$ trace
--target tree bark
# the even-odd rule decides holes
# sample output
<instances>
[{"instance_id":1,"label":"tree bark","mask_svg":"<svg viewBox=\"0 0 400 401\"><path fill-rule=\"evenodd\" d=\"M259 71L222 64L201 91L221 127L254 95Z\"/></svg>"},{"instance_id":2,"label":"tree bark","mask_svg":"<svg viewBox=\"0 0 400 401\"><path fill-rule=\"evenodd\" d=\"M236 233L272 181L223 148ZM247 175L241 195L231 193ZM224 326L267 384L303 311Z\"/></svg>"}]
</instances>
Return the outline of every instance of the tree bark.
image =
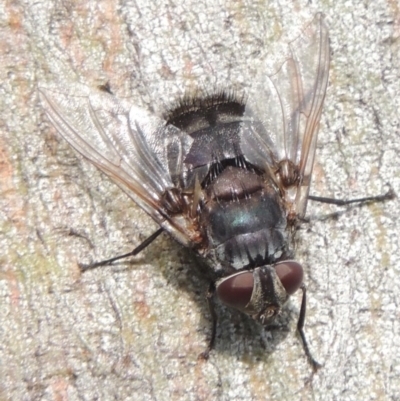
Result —
<instances>
[{"instance_id":1,"label":"tree bark","mask_svg":"<svg viewBox=\"0 0 400 401\"><path fill-rule=\"evenodd\" d=\"M368 8L343 1L332 3L262 2L206 1L174 3L163 1L17 1L3 3L0 13L0 247L0 398L16 400L112 399L135 400L279 400L400 399L400 344L399 200L362 207L340 208L308 202L308 214L315 218L300 231L297 258L306 268L308 307L305 331L314 356L325 366L313 377L294 330L301 296L293 296L281 321L287 319L290 327L267 331L234 312L218 306L219 323L215 348L207 362L196 359L206 346L211 327L205 297L208 283L192 254L164 234L132 260L81 274L77 263L105 259L129 251L157 229L157 225L108 179L89 165L64 142L46 118L38 98L37 84L53 81L67 87L77 80L93 87L108 83L117 97L130 98L133 103L161 115L186 94L200 89L244 91L257 71L257 61L271 53L275 45L296 36L317 10L325 13L330 32L332 59L329 88L323 113L311 193L315 195L347 198L384 193L388 183L400 194L399 156L400 152L400 41L400 11L391 2L377 1ZM339 209L339 218L320 219Z\"/></svg>"}]
</instances>

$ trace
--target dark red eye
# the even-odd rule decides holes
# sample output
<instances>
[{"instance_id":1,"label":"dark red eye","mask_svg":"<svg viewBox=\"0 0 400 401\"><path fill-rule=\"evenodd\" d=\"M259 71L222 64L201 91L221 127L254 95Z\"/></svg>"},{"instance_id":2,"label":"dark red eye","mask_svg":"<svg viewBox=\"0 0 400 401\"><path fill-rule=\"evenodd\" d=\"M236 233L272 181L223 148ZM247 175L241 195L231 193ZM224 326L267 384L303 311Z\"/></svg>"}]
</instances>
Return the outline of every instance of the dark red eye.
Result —
<instances>
[{"instance_id":1,"label":"dark red eye","mask_svg":"<svg viewBox=\"0 0 400 401\"><path fill-rule=\"evenodd\" d=\"M288 294L291 295L298 290L303 281L303 270L302 266L298 263L294 261L290 260L291 261L286 261L275 264L274 267L279 278L283 286Z\"/></svg>"},{"instance_id":2,"label":"dark red eye","mask_svg":"<svg viewBox=\"0 0 400 401\"><path fill-rule=\"evenodd\" d=\"M219 298L223 303L234 308L239 309L244 309L249 302L253 291L254 281L252 272L242 272L228 277L218 284L216 291Z\"/></svg>"}]
</instances>

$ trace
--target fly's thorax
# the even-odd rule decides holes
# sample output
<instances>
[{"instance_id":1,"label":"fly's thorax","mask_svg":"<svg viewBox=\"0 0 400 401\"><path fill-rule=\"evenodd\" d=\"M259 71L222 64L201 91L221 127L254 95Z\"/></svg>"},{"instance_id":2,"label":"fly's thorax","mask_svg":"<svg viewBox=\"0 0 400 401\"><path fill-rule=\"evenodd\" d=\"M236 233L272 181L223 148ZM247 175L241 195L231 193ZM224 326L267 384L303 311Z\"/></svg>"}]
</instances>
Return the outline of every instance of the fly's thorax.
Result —
<instances>
[{"instance_id":1,"label":"fly's thorax","mask_svg":"<svg viewBox=\"0 0 400 401\"><path fill-rule=\"evenodd\" d=\"M235 270L239 270L273 263L280 258L287 252L288 240L286 226L286 214L278 192L272 183L266 182L263 176L252 170L244 168L229 166L205 189L205 195L204 204L200 213L200 225L204 228L208 246L207 257L218 265L229 266Z\"/></svg>"}]
</instances>

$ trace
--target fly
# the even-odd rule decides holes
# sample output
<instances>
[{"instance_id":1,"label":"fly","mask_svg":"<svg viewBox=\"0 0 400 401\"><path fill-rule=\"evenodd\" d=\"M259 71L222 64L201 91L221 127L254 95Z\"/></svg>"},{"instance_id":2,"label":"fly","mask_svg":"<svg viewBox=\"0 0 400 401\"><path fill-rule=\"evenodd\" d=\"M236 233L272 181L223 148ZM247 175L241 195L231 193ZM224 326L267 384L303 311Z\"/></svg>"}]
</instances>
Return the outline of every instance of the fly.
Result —
<instances>
[{"instance_id":1,"label":"fly","mask_svg":"<svg viewBox=\"0 0 400 401\"><path fill-rule=\"evenodd\" d=\"M294 260L293 244L295 229L306 210L320 119L328 81L329 61L329 46L328 31L321 14L317 15L298 38L288 44L289 55L277 71L268 75L262 67L245 99L228 92L184 100L172 111L161 117L150 113L112 95L109 90L94 91L84 86L75 90L48 88L40 88L40 96L48 118L68 143L85 158L106 174L161 227L152 236L132 252L91 266L110 263L123 257L137 254L165 230L181 244L192 249L205 262L211 283L207 298L213 320L211 340L203 356L207 358L215 339L217 319L214 309L215 299L250 316L262 325L270 324L293 293L300 289L303 295L297 327L306 354L314 370L320 366L310 354L303 330L306 310L306 288L303 281L303 267Z\"/></svg>"}]
</instances>

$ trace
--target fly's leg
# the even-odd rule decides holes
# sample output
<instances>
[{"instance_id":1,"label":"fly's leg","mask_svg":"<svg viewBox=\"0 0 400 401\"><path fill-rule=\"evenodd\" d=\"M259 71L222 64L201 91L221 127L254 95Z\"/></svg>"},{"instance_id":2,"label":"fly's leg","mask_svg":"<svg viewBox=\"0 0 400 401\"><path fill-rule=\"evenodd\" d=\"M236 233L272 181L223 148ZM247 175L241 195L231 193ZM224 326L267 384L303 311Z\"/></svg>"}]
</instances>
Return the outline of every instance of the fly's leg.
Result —
<instances>
[{"instance_id":1,"label":"fly's leg","mask_svg":"<svg viewBox=\"0 0 400 401\"><path fill-rule=\"evenodd\" d=\"M215 288L214 283L210 283L210 285L206 295L206 298L211 316L212 324L211 337L209 341L209 343L205 351L200 354L198 358L201 359L206 360L210 357L209 356L210 351L214 348L216 334L217 322L217 316L214 305L214 300Z\"/></svg>"},{"instance_id":2,"label":"fly's leg","mask_svg":"<svg viewBox=\"0 0 400 401\"><path fill-rule=\"evenodd\" d=\"M309 200L325 203L334 204L339 206L343 206L356 203L362 204L366 204L378 202L382 202L394 199L396 196L392 188L385 194L376 196L347 200L330 198L324 197L312 196L308 196Z\"/></svg>"},{"instance_id":3,"label":"fly's leg","mask_svg":"<svg viewBox=\"0 0 400 401\"><path fill-rule=\"evenodd\" d=\"M311 366L314 372L323 366L317 362L313 357L310 351L304 332L304 327L306 312L306 287L303 283L300 287L303 293L300 311L299 317L297 325L297 330L301 339L304 351Z\"/></svg>"},{"instance_id":4,"label":"fly's leg","mask_svg":"<svg viewBox=\"0 0 400 401\"><path fill-rule=\"evenodd\" d=\"M134 249L131 252L121 255L105 260L97 262L90 264L78 264L82 272L101 266L109 265L118 260L132 256L137 255L139 253L149 245L163 232L163 228L160 228L150 236Z\"/></svg>"}]
</instances>

